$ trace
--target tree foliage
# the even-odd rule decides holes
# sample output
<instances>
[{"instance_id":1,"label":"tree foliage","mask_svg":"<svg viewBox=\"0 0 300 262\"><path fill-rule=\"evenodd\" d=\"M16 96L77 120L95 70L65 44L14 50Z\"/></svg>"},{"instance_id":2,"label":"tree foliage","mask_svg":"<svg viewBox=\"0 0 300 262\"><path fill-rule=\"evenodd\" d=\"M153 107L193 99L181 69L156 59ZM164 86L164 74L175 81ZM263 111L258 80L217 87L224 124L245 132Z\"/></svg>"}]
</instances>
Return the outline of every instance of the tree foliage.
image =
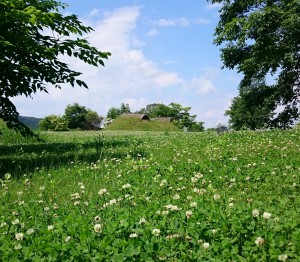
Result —
<instances>
[{"instance_id":1,"label":"tree foliage","mask_svg":"<svg viewBox=\"0 0 300 262\"><path fill-rule=\"evenodd\" d=\"M108 110L107 115L107 119L115 119L119 116L125 113L125 114L127 113L131 113L131 108L130 110L129 104L126 104L122 103L120 107L121 108L112 107Z\"/></svg>"},{"instance_id":2,"label":"tree foliage","mask_svg":"<svg viewBox=\"0 0 300 262\"><path fill-rule=\"evenodd\" d=\"M215 39L214 44L222 46L221 51L221 57L225 67L232 69L236 68L239 72L243 74L243 78L239 86L240 96L234 100L232 108L236 108L238 104L252 112L251 118L254 119L257 110L251 110L248 105L254 106L255 100L251 98L251 94L257 95L257 90L244 95L246 90L258 88L255 82L270 78L272 75L275 83L268 85L273 94L265 93L265 85L260 86L264 89L261 93L267 96L265 100L266 104L260 105L261 101L258 101L257 107L263 106L267 111L264 117L259 117L259 121L264 120L267 125L273 127L285 128L290 125L299 118L300 72L300 0L211 0L212 3L222 3L223 5L220 11L220 20L215 30ZM283 109L279 114L275 114L279 107ZM252 99L249 103L248 99ZM268 114L269 118L265 118ZM236 120L231 119L232 122Z\"/></svg>"},{"instance_id":3,"label":"tree foliage","mask_svg":"<svg viewBox=\"0 0 300 262\"><path fill-rule=\"evenodd\" d=\"M92 28L81 23L76 15L62 15L61 10L65 9L66 5L58 1L50 0L0 0L0 7L0 108L0 117L6 122L8 127L16 129L26 134L30 131L18 121L18 113L16 107L10 99L19 95L30 96L39 91L48 92L49 85L58 88L64 83L68 83L73 86L77 85L82 86L87 88L87 84L78 78L81 73L70 69L68 65L59 59L63 55L72 56L94 66L104 65L103 59L107 59L110 54L105 52L101 52L94 47L90 45L83 35L90 32Z\"/></svg>"},{"instance_id":4,"label":"tree foliage","mask_svg":"<svg viewBox=\"0 0 300 262\"><path fill-rule=\"evenodd\" d=\"M204 127L203 126L204 122L196 122L195 117L196 119L196 115L190 115L190 113L191 107L184 107L181 105L177 103L170 103L168 106L160 103L154 103L148 105L135 113L138 113L147 114L150 118L168 117L170 118L173 124L182 129L186 129L189 131L194 131L192 132L200 131L204 131Z\"/></svg>"},{"instance_id":5,"label":"tree foliage","mask_svg":"<svg viewBox=\"0 0 300 262\"><path fill-rule=\"evenodd\" d=\"M81 130L98 130L100 127L104 117L98 115L98 113L92 110L78 104L79 103L73 103L75 104L69 105L65 108L65 112L63 116L52 115L48 116L41 120L38 127L42 130L61 131L65 131L74 129Z\"/></svg>"},{"instance_id":6,"label":"tree foliage","mask_svg":"<svg viewBox=\"0 0 300 262\"><path fill-rule=\"evenodd\" d=\"M46 130L53 131L65 131L69 130L67 120L63 117L56 115L49 115L42 119L39 123L39 129L41 130L48 131Z\"/></svg>"}]
</instances>

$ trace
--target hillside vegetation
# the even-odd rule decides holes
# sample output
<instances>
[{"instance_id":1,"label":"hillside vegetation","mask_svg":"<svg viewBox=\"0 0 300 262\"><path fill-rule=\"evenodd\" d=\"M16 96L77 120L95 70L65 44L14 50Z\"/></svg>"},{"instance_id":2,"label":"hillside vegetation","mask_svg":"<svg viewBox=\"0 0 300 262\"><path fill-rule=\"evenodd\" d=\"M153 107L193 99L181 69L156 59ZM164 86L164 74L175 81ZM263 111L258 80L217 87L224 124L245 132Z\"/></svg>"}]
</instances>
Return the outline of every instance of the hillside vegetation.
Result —
<instances>
[{"instance_id":1,"label":"hillside vegetation","mask_svg":"<svg viewBox=\"0 0 300 262\"><path fill-rule=\"evenodd\" d=\"M153 120L149 121L145 120L140 120L139 118L127 117L120 117L116 119L105 129L110 131L117 130L122 130L143 131L160 131L177 132L181 132L181 130L170 122L166 121Z\"/></svg>"}]
</instances>

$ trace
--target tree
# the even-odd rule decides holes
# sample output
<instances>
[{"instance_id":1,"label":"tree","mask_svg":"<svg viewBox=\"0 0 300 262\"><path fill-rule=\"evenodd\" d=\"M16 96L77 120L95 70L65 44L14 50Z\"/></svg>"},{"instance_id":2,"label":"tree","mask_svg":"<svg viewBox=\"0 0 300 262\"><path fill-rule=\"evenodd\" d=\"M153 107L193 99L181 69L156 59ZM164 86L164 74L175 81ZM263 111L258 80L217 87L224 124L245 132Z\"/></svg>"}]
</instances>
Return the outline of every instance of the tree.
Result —
<instances>
[{"instance_id":1,"label":"tree","mask_svg":"<svg viewBox=\"0 0 300 262\"><path fill-rule=\"evenodd\" d=\"M109 109L107 113L107 119L115 119L119 116L121 115L120 109L118 108L113 107Z\"/></svg>"},{"instance_id":2,"label":"tree","mask_svg":"<svg viewBox=\"0 0 300 262\"><path fill-rule=\"evenodd\" d=\"M154 104L150 104L135 113L141 113L146 114L150 117L153 118L164 117L168 117L170 118L172 123L181 129L186 129L189 131L193 132L204 131L204 127L203 126L204 122L198 122L198 123L195 121L196 115L190 115L189 111L191 110L191 107L184 107L181 105L177 103L170 103L168 106L160 103L152 103Z\"/></svg>"},{"instance_id":3,"label":"tree","mask_svg":"<svg viewBox=\"0 0 300 262\"><path fill-rule=\"evenodd\" d=\"M243 73L243 78L239 86L241 98L236 98L234 108L239 104L247 107L246 99L251 98L250 94L246 96L241 95L245 89L250 89L256 86L255 81L267 79L272 76L275 83L269 86L272 90L272 96L266 97L267 107L273 112L268 114L269 118L263 118L266 124L272 127L285 128L292 124L299 118L300 88L300 15L300 4L299 0L230 0L211 0L212 3L222 3L223 5L220 11L220 20L215 30L215 45L222 45L221 52L221 58L225 67L232 69L236 68L238 72ZM279 107L283 110L275 115ZM270 98L272 98L273 104L271 103Z\"/></svg>"},{"instance_id":4,"label":"tree","mask_svg":"<svg viewBox=\"0 0 300 262\"><path fill-rule=\"evenodd\" d=\"M126 104L122 103L120 107L120 114L126 113L125 114L131 113L131 108L130 110L129 104Z\"/></svg>"},{"instance_id":5,"label":"tree","mask_svg":"<svg viewBox=\"0 0 300 262\"><path fill-rule=\"evenodd\" d=\"M120 107L121 108L112 107L108 110L107 115L107 119L115 119L119 116L123 114L126 114L131 113L131 108L130 110L129 104L126 104L122 103Z\"/></svg>"},{"instance_id":6,"label":"tree","mask_svg":"<svg viewBox=\"0 0 300 262\"><path fill-rule=\"evenodd\" d=\"M47 130L54 131L65 131L69 130L67 120L63 117L55 115L50 115L48 116L47 116L39 122L39 128L40 130L49 131Z\"/></svg>"},{"instance_id":7,"label":"tree","mask_svg":"<svg viewBox=\"0 0 300 262\"><path fill-rule=\"evenodd\" d=\"M63 117L67 120L69 129L78 129L83 130L85 129L86 117L86 116L88 112L87 108L85 106L81 106L77 103L73 103L75 104L69 105L65 108L65 112Z\"/></svg>"},{"instance_id":8,"label":"tree","mask_svg":"<svg viewBox=\"0 0 300 262\"><path fill-rule=\"evenodd\" d=\"M60 84L68 83L74 86L75 84L87 88L86 83L79 79L80 73L70 69L68 65L60 60L61 55L65 55L72 56L94 66L104 65L103 60L107 58L111 54L106 52L101 52L94 47L90 45L83 35L92 31L91 27L83 25L78 19L77 15L63 15L60 11L66 8L66 4L53 0L1 0L0 5L0 103L0 116L6 123L8 127L21 131L23 134L27 134L31 131L18 121L18 112L11 98L21 95L29 96L39 91L48 92L48 85L53 85L57 88L61 88ZM48 30L52 33L45 34Z\"/></svg>"},{"instance_id":9,"label":"tree","mask_svg":"<svg viewBox=\"0 0 300 262\"><path fill-rule=\"evenodd\" d=\"M275 106L273 97L274 89L266 85L267 86L260 86L256 88L251 89L246 92L240 92L240 95L234 98L230 107L224 114L230 117L229 122L231 127L235 130L240 130L246 128L253 130L267 127L274 114L273 111Z\"/></svg>"},{"instance_id":10,"label":"tree","mask_svg":"<svg viewBox=\"0 0 300 262\"><path fill-rule=\"evenodd\" d=\"M84 129L87 130L98 130L100 127L103 120L103 117L98 115L98 113L89 109L87 109L87 112L85 118L85 125Z\"/></svg>"}]
</instances>

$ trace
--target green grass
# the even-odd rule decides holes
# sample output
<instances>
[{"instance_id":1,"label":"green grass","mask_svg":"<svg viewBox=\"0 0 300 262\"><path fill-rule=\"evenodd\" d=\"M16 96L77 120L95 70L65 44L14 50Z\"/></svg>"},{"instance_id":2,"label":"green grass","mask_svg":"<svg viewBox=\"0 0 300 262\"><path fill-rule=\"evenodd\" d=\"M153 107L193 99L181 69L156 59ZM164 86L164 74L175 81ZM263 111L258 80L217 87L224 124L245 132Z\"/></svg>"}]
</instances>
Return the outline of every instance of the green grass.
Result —
<instances>
[{"instance_id":1,"label":"green grass","mask_svg":"<svg viewBox=\"0 0 300 262\"><path fill-rule=\"evenodd\" d=\"M135 132L128 131L43 133L44 143L29 142L21 144L0 143L0 161L9 157L15 161L0 181L0 261L279 261L300 261L300 217L299 174L300 130L280 131L273 130L260 132L234 132L222 135L206 132L199 133ZM46 164L52 159L58 159L51 164Z\"/></svg>"},{"instance_id":2,"label":"green grass","mask_svg":"<svg viewBox=\"0 0 300 262\"><path fill-rule=\"evenodd\" d=\"M153 120L149 121L145 120L141 120L137 118L129 117L128 118L124 117L120 117L116 119L105 129L109 131L121 130L142 131L159 131L176 132L180 132L181 130L170 122L166 121L159 121Z\"/></svg>"}]
</instances>

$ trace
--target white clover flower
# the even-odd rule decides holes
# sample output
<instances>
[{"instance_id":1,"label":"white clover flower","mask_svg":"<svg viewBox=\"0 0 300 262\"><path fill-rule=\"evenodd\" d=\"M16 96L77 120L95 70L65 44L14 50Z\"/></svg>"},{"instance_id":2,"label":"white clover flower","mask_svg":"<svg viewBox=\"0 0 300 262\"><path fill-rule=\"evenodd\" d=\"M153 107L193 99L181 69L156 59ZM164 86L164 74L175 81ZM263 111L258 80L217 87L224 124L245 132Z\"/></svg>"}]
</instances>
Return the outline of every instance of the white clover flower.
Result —
<instances>
[{"instance_id":1,"label":"white clover flower","mask_svg":"<svg viewBox=\"0 0 300 262\"><path fill-rule=\"evenodd\" d=\"M179 194L175 194L173 197L174 200L178 200L180 197L180 195Z\"/></svg>"},{"instance_id":2,"label":"white clover flower","mask_svg":"<svg viewBox=\"0 0 300 262\"><path fill-rule=\"evenodd\" d=\"M131 187L131 186L128 182L126 185L125 183L122 187L122 189L126 189Z\"/></svg>"},{"instance_id":3,"label":"white clover flower","mask_svg":"<svg viewBox=\"0 0 300 262\"><path fill-rule=\"evenodd\" d=\"M88 202L84 202L84 205L87 206L90 204Z\"/></svg>"},{"instance_id":4,"label":"white clover flower","mask_svg":"<svg viewBox=\"0 0 300 262\"><path fill-rule=\"evenodd\" d=\"M288 257L288 255L286 254L282 254L278 256L278 260L281 261L287 261Z\"/></svg>"},{"instance_id":5,"label":"white clover flower","mask_svg":"<svg viewBox=\"0 0 300 262\"><path fill-rule=\"evenodd\" d=\"M117 200L115 199L113 199L109 201L109 204L112 205L117 203Z\"/></svg>"},{"instance_id":6,"label":"white clover flower","mask_svg":"<svg viewBox=\"0 0 300 262\"><path fill-rule=\"evenodd\" d=\"M49 230L47 231L51 231L55 228L54 227L53 225L48 225L47 229Z\"/></svg>"},{"instance_id":7,"label":"white clover flower","mask_svg":"<svg viewBox=\"0 0 300 262\"><path fill-rule=\"evenodd\" d=\"M2 222L0 225L0 229L1 228L7 225L7 223L6 222Z\"/></svg>"},{"instance_id":8,"label":"white clover flower","mask_svg":"<svg viewBox=\"0 0 300 262\"><path fill-rule=\"evenodd\" d=\"M101 219L100 216L96 216L94 219L95 222L100 222Z\"/></svg>"},{"instance_id":9,"label":"white clover flower","mask_svg":"<svg viewBox=\"0 0 300 262\"><path fill-rule=\"evenodd\" d=\"M25 232L29 235L33 234L34 233L34 229L31 228L29 229Z\"/></svg>"},{"instance_id":10,"label":"white clover flower","mask_svg":"<svg viewBox=\"0 0 300 262\"><path fill-rule=\"evenodd\" d=\"M260 213L258 209L254 209L252 212L252 217L258 217Z\"/></svg>"},{"instance_id":11,"label":"white clover flower","mask_svg":"<svg viewBox=\"0 0 300 262\"><path fill-rule=\"evenodd\" d=\"M142 224L147 222L145 218L141 218L139 221L139 224Z\"/></svg>"},{"instance_id":12,"label":"white clover flower","mask_svg":"<svg viewBox=\"0 0 300 262\"><path fill-rule=\"evenodd\" d=\"M167 210L165 210L161 212L161 215L168 215L169 213L169 211Z\"/></svg>"},{"instance_id":13,"label":"white clover flower","mask_svg":"<svg viewBox=\"0 0 300 262\"><path fill-rule=\"evenodd\" d=\"M271 217L271 213L265 212L263 214L263 218L267 220L269 220Z\"/></svg>"},{"instance_id":14,"label":"white clover flower","mask_svg":"<svg viewBox=\"0 0 300 262\"><path fill-rule=\"evenodd\" d=\"M22 249L22 245L20 244L18 244L14 246L15 251L16 250L18 250Z\"/></svg>"},{"instance_id":15,"label":"white clover flower","mask_svg":"<svg viewBox=\"0 0 300 262\"><path fill-rule=\"evenodd\" d=\"M80 201L75 201L74 204L74 206L78 206L80 203Z\"/></svg>"},{"instance_id":16,"label":"white clover flower","mask_svg":"<svg viewBox=\"0 0 300 262\"><path fill-rule=\"evenodd\" d=\"M51 209L48 207L44 207L44 211L49 211Z\"/></svg>"},{"instance_id":17,"label":"white clover flower","mask_svg":"<svg viewBox=\"0 0 300 262\"><path fill-rule=\"evenodd\" d=\"M156 236L159 236L160 234L160 230L155 228L155 229L152 230L152 234Z\"/></svg>"},{"instance_id":18,"label":"white clover flower","mask_svg":"<svg viewBox=\"0 0 300 262\"><path fill-rule=\"evenodd\" d=\"M190 205L190 207L195 208L193 207L197 207L197 202L191 202Z\"/></svg>"},{"instance_id":19,"label":"white clover flower","mask_svg":"<svg viewBox=\"0 0 300 262\"><path fill-rule=\"evenodd\" d=\"M167 235L166 238L167 239L179 238L181 236L178 234L173 234L171 235Z\"/></svg>"},{"instance_id":20,"label":"white clover flower","mask_svg":"<svg viewBox=\"0 0 300 262\"><path fill-rule=\"evenodd\" d=\"M193 212L191 210L187 210L189 211L186 211L186 217L189 218L191 217Z\"/></svg>"},{"instance_id":21,"label":"white clover flower","mask_svg":"<svg viewBox=\"0 0 300 262\"><path fill-rule=\"evenodd\" d=\"M57 203L54 203L53 205L53 209L58 209L59 207Z\"/></svg>"},{"instance_id":22,"label":"white clover flower","mask_svg":"<svg viewBox=\"0 0 300 262\"><path fill-rule=\"evenodd\" d=\"M233 208L234 207L234 203L229 203L229 208Z\"/></svg>"},{"instance_id":23,"label":"white clover flower","mask_svg":"<svg viewBox=\"0 0 300 262\"><path fill-rule=\"evenodd\" d=\"M24 235L22 234L24 233L16 233L15 235L15 239L19 241L23 240Z\"/></svg>"},{"instance_id":24,"label":"white clover flower","mask_svg":"<svg viewBox=\"0 0 300 262\"><path fill-rule=\"evenodd\" d=\"M80 199L80 194L78 193L73 193L75 194L71 194L71 198L72 200L76 199Z\"/></svg>"},{"instance_id":25,"label":"white clover flower","mask_svg":"<svg viewBox=\"0 0 300 262\"><path fill-rule=\"evenodd\" d=\"M13 225L16 225L20 223L19 219L16 219L11 222Z\"/></svg>"},{"instance_id":26,"label":"white clover flower","mask_svg":"<svg viewBox=\"0 0 300 262\"><path fill-rule=\"evenodd\" d=\"M94 231L97 233L101 233L102 232L102 228L101 224L95 224L94 227Z\"/></svg>"},{"instance_id":27,"label":"white clover flower","mask_svg":"<svg viewBox=\"0 0 300 262\"><path fill-rule=\"evenodd\" d=\"M206 193L206 189L200 189L199 194L202 195Z\"/></svg>"},{"instance_id":28,"label":"white clover flower","mask_svg":"<svg viewBox=\"0 0 300 262\"><path fill-rule=\"evenodd\" d=\"M263 238L259 237L255 240L255 244L258 246L260 246L264 245L265 241Z\"/></svg>"},{"instance_id":29,"label":"white clover flower","mask_svg":"<svg viewBox=\"0 0 300 262\"><path fill-rule=\"evenodd\" d=\"M206 242L205 241L202 245L202 246L204 249L208 249L210 246L210 244Z\"/></svg>"},{"instance_id":30,"label":"white clover flower","mask_svg":"<svg viewBox=\"0 0 300 262\"><path fill-rule=\"evenodd\" d=\"M98 195L102 196L103 194L107 193L107 189L103 188L105 189L101 189L98 191Z\"/></svg>"},{"instance_id":31,"label":"white clover flower","mask_svg":"<svg viewBox=\"0 0 300 262\"><path fill-rule=\"evenodd\" d=\"M219 194L215 194L213 197L215 201L219 200L220 199L220 195Z\"/></svg>"},{"instance_id":32,"label":"white clover flower","mask_svg":"<svg viewBox=\"0 0 300 262\"><path fill-rule=\"evenodd\" d=\"M131 233L129 236L129 238L137 238L138 236L138 234L136 233Z\"/></svg>"},{"instance_id":33,"label":"white clover flower","mask_svg":"<svg viewBox=\"0 0 300 262\"><path fill-rule=\"evenodd\" d=\"M161 187L167 184L167 180L162 180L160 184L160 188Z\"/></svg>"},{"instance_id":34,"label":"white clover flower","mask_svg":"<svg viewBox=\"0 0 300 262\"><path fill-rule=\"evenodd\" d=\"M217 229L213 229L211 230L212 234L216 234L217 233Z\"/></svg>"},{"instance_id":35,"label":"white clover flower","mask_svg":"<svg viewBox=\"0 0 300 262\"><path fill-rule=\"evenodd\" d=\"M22 191L18 191L17 194L18 195L20 196L24 194L23 193Z\"/></svg>"},{"instance_id":36,"label":"white clover flower","mask_svg":"<svg viewBox=\"0 0 300 262\"><path fill-rule=\"evenodd\" d=\"M44 191L45 190L45 186L40 186L39 189L40 191Z\"/></svg>"},{"instance_id":37,"label":"white clover flower","mask_svg":"<svg viewBox=\"0 0 300 262\"><path fill-rule=\"evenodd\" d=\"M65 241L66 243L70 241L71 240L71 236L67 236L65 239Z\"/></svg>"},{"instance_id":38,"label":"white clover flower","mask_svg":"<svg viewBox=\"0 0 300 262\"><path fill-rule=\"evenodd\" d=\"M191 196L187 196L187 200L192 200L194 198Z\"/></svg>"},{"instance_id":39,"label":"white clover flower","mask_svg":"<svg viewBox=\"0 0 300 262\"><path fill-rule=\"evenodd\" d=\"M193 192L195 193L199 193L201 191L197 188L193 188Z\"/></svg>"}]
</instances>

